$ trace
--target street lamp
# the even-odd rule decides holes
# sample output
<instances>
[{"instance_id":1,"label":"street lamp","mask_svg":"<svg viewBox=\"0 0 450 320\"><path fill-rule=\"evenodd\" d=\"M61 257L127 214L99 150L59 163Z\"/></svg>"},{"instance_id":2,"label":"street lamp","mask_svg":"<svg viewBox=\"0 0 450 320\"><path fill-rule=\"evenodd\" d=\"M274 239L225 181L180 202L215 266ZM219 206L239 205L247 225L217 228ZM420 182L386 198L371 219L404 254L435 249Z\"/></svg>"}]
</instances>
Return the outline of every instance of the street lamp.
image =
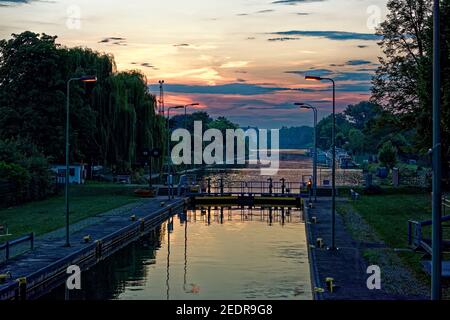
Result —
<instances>
[{"instance_id":1,"label":"street lamp","mask_svg":"<svg viewBox=\"0 0 450 320\"><path fill-rule=\"evenodd\" d=\"M328 78L324 78L316 76L310 76L306 75L305 78L306 80L319 81L331 81L333 88L333 115L332 138L332 154L333 152L332 161L332 242L330 250L336 250L335 241L335 235L336 213L336 87L334 79Z\"/></svg>"},{"instance_id":2,"label":"street lamp","mask_svg":"<svg viewBox=\"0 0 450 320\"><path fill-rule=\"evenodd\" d=\"M93 83L97 82L97 76L86 75L81 77L73 78L69 79L67 83L67 93L66 98L67 102L66 107L66 128L65 151L66 162L65 183L65 198L66 232L66 240L65 247L70 247L69 230L69 172L70 168L69 161L69 131L70 121L69 117L70 111L70 86L71 82L78 81L86 83Z\"/></svg>"},{"instance_id":3,"label":"street lamp","mask_svg":"<svg viewBox=\"0 0 450 320\"><path fill-rule=\"evenodd\" d=\"M317 202L317 160L318 153L317 155L318 149L317 128L318 112L317 108L309 104L305 103L295 103L296 106L300 106L300 108L309 110L313 110L314 114L314 148L313 169L313 183L314 201Z\"/></svg>"},{"instance_id":4,"label":"street lamp","mask_svg":"<svg viewBox=\"0 0 450 320\"><path fill-rule=\"evenodd\" d=\"M170 175L171 165L172 163L170 153L170 111L174 109L181 109L186 107L184 106L173 106L175 107L171 107L167 108L167 157L168 161L167 176L168 196L169 201L171 198L171 185L173 181L171 181Z\"/></svg>"},{"instance_id":5,"label":"street lamp","mask_svg":"<svg viewBox=\"0 0 450 320\"><path fill-rule=\"evenodd\" d=\"M185 121L184 122L185 128L187 131L187 108L189 107L193 107L201 105L198 103L192 103L190 104L179 106L176 107L179 108L184 108L184 117ZM186 164L185 166L185 174L187 173Z\"/></svg>"},{"instance_id":6,"label":"street lamp","mask_svg":"<svg viewBox=\"0 0 450 320\"><path fill-rule=\"evenodd\" d=\"M441 139L441 120L440 116L441 108L441 93L440 46L440 13L439 0L434 0L433 9L433 19L434 23L433 34L433 149L433 153L432 210L432 281L431 296L432 300L440 300L442 294L441 285L442 263L441 265L442 255L442 250L441 246L442 238L442 209L441 205L442 197L442 191L441 187L442 179L442 160L441 156L442 152Z\"/></svg>"}]
</instances>

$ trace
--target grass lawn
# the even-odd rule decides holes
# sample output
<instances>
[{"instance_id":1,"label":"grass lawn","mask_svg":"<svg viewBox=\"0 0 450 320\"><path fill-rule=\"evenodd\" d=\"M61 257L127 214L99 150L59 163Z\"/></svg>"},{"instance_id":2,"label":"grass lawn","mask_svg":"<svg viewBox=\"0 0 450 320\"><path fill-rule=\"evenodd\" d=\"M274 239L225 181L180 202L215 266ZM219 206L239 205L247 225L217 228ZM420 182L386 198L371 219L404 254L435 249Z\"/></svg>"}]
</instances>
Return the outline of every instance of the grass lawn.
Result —
<instances>
[{"instance_id":1,"label":"grass lawn","mask_svg":"<svg viewBox=\"0 0 450 320\"><path fill-rule=\"evenodd\" d=\"M0 242L26 234L33 232L37 235L43 234L65 226L65 208L64 195L57 196L41 201L28 203L20 206L0 210L0 223L6 223L12 236L8 237L0 237ZM70 219L71 223L77 222L84 219L139 200L133 193L133 188L121 185L105 184L89 184L80 186L76 185L70 187Z\"/></svg>"},{"instance_id":2,"label":"grass lawn","mask_svg":"<svg viewBox=\"0 0 450 320\"><path fill-rule=\"evenodd\" d=\"M377 195L363 195L360 200L350 202L350 206L361 215L364 219L373 229L380 238L391 248L408 248L407 229L407 224L408 220L413 220L422 221L431 219L431 194L424 192L409 192L399 194L387 192L387 194ZM425 283L429 284L429 276L425 274L422 268L421 261L423 254L409 251L400 251L396 253L407 267L416 274L417 278ZM444 238L449 239L450 235L448 228L444 228ZM431 235L431 228L427 227L424 231L425 234ZM346 205L342 204L338 209L342 213ZM448 256L443 258L449 258Z\"/></svg>"}]
</instances>

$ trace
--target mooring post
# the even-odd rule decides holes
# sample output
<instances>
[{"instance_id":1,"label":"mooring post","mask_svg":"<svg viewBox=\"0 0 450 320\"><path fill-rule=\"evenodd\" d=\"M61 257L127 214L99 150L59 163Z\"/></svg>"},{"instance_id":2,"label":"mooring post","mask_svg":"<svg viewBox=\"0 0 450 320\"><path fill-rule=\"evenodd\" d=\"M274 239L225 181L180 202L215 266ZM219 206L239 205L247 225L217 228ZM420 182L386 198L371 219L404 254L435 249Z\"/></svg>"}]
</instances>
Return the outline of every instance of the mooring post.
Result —
<instances>
[{"instance_id":1,"label":"mooring post","mask_svg":"<svg viewBox=\"0 0 450 320\"><path fill-rule=\"evenodd\" d=\"M286 180L287 179L283 178L280 180L282 184L281 187L283 196L285 193L285 189L286 185L285 184Z\"/></svg>"},{"instance_id":2,"label":"mooring post","mask_svg":"<svg viewBox=\"0 0 450 320\"><path fill-rule=\"evenodd\" d=\"M272 195L273 193L273 179L271 178L268 179L269 185L269 194Z\"/></svg>"}]
</instances>

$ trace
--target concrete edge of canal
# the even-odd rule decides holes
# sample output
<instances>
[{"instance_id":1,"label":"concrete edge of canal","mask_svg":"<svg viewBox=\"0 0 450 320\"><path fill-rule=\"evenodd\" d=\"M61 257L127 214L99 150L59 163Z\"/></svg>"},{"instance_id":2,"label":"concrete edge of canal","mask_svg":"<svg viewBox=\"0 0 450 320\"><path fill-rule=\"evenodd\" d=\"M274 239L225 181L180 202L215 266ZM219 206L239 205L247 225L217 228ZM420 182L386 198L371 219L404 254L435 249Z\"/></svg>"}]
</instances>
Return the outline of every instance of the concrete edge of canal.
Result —
<instances>
[{"instance_id":1,"label":"concrete edge of canal","mask_svg":"<svg viewBox=\"0 0 450 320\"><path fill-rule=\"evenodd\" d=\"M65 282L67 277L67 268L72 265L77 265L82 272L88 270L101 261L133 242L147 234L167 219L180 211L189 204L189 198L180 198L168 203L161 202L161 207L155 210L155 206L148 208L139 215L130 220L116 221L111 221L113 232L105 233L104 226L100 225L90 228L89 233L92 238L97 240L75 245L71 250L62 247L59 242L55 242L52 248L47 246L43 250L38 250L30 256L26 254L14 260L12 269L20 267L20 276L13 278L0 286L0 300L32 300L37 299ZM31 263L35 261L46 262L44 266L37 267ZM154 199L159 202L162 200ZM94 234L97 229L98 233Z\"/></svg>"}]
</instances>

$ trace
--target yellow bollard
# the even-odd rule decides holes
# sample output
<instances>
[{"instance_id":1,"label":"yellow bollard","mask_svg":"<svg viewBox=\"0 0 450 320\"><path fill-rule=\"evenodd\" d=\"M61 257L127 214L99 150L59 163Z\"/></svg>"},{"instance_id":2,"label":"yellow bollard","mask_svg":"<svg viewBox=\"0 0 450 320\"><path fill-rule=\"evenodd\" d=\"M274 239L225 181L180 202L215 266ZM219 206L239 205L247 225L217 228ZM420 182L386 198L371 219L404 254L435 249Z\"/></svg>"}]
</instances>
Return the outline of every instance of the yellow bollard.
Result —
<instances>
[{"instance_id":1,"label":"yellow bollard","mask_svg":"<svg viewBox=\"0 0 450 320\"><path fill-rule=\"evenodd\" d=\"M335 285L334 284L334 279L330 277L328 277L327 279L326 277L326 282L327 288L330 293L333 293Z\"/></svg>"},{"instance_id":2,"label":"yellow bollard","mask_svg":"<svg viewBox=\"0 0 450 320\"><path fill-rule=\"evenodd\" d=\"M322 238L317 238L316 243L318 248L322 249L324 247L324 243Z\"/></svg>"}]
</instances>

